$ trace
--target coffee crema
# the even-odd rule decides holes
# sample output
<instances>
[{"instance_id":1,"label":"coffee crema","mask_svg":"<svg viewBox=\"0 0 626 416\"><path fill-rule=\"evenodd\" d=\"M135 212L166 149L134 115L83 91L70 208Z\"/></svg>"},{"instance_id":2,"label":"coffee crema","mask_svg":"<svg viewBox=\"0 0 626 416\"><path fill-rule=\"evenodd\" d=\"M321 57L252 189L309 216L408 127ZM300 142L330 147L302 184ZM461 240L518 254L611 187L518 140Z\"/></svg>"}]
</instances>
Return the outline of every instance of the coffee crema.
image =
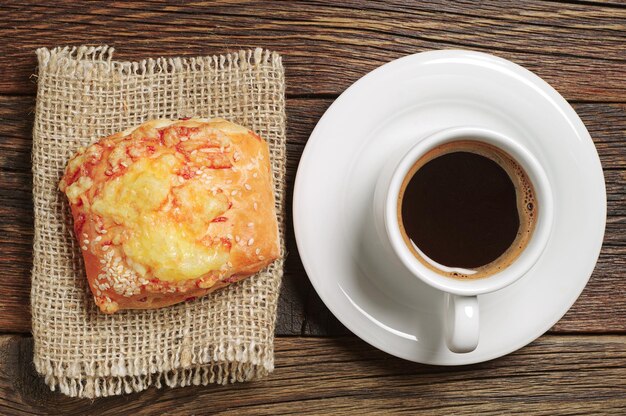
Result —
<instances>
[{"instance_id":1,"label":"coffee crema","mask_svg":"<svg viewBox=\"0 0 626 416\"><path fill-rule=\"evenodd\" d=\"M487 143L470 140L459 140L438 146L421 157L410 169L403 182L398 199L397 214L403 239L416 258L426 266L440 274L459 279L477 279L490 276L509 266L522 252L530 240L537 220L538 208L534 188L526 173L512 157L502 150Z\"/></svg>"}]
</instances>

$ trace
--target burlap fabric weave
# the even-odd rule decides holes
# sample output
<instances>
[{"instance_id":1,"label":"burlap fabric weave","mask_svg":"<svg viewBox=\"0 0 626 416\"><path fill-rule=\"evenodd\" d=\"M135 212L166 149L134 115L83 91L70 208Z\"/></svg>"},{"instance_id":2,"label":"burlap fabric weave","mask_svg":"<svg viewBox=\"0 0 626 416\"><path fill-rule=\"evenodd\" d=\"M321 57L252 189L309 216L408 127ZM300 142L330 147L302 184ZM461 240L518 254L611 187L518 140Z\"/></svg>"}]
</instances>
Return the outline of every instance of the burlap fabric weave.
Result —
<instances>
[{"instance_id":1,"label":"burlap fabric weave","mask_svg":"<svg viewBox=\"0 0 626 416\"><path fill-rule=\"evenodd\" d=\"M182 386L252 380L266 375L273 370L273 341L276 310L283 265L281 260L255 276L194 301L156 310L125 311L110 316L99 312L88 289L79 250L73 239L71 215L64 196L58 190L58 184L68 159L77 149L102 137L154 118L222 117L253 129L269 142L283 247L285 144L284 74L280 55L259 49L223 55L184 59L150 59L138 62L120 62L112 60L113 48L103 47L38 49L39 66L38 92L33 137L33 160L35 227L31 301L35 367L50 387L71 396L92 398L141 391L152 385Z\"/></svg>"}]
</instances>

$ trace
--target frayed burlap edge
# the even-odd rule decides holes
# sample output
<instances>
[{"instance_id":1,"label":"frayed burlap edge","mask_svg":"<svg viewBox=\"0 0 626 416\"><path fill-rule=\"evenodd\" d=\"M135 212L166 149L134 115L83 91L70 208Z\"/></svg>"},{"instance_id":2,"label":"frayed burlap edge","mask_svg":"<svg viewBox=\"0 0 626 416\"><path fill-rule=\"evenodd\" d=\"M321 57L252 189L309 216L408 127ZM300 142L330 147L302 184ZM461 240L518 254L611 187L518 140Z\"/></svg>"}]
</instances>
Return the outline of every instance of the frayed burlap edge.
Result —
<instances>
[{"instance_id":1,"label":"frayed burlap edge","mask_svg":"<svg viewBox=\"0 0 626 416\"><path fill-rule=\"evenodd\" d=\"M141 368L146 363L134 365L128 362L120 362L118 367L111 367L112 375L94 376L72 375L81 370L74 368L52 368L49 362L43 363L39 360L35 360L35 365L38 372L44 376L45 383L54 391L58 388L61 393L71 397L92 398L105 397L142 391L152 386L159 388L164 386L173 387L182 387L196 385L220 384L224 385L236 382L242 382L260 379L266 376L273 371L273 355L266 358L263 362L247 361L246 352L240 349L235 353L235 349L231 346L228 353L222 352L196 366L171 370L155 370L160 366L172 362L165 357L161 363L153 363L155 371L146 373L133 371L133 368ZM173 357L173 366L178 366L180 357Z\"/></svg>"},{"instance_id":2,"label":"frayed burlap edge","mask_svg":"<svg viewBox=\"0 0 626 416\"><path fill-rule=\"evenodd\" d=\"M208 67L216 67L220 69L237 68L245 71L250 65L269 64L282 69L282 60L280 54L259 48L252 50L246 50L220 55L185 58L177 57L171 58L161 57L156 59L150 58L135 62L113 61L114 47L104 46L90 46L58 47L51 50L47 48L40 48L36 51L40 68L45 67L54 72L62 71L67 75L87 78L101 71L108 72L116 72L121 76L147 74L173 74L187 70L203 70Z\"/></svg>"},{"instance_id":3,"label":"frayed burlap edge","mask_svg":"<svg viewBox=\"0 0 626 416\"><path fill-rule=\"evenodd\" d=\"M37 312L33 309L33 333L35 341L34 365L52 390L58 389L67 396L93 398L142 391L151 386L179 387L215 383L223 384L246 381L261 378L269 374L274 369L273 348L273 331L266 345L240 345L237 339L202 348L181 345L149 360L123 356L109 362L107 366L99 366L86 362L63 362L47 359L43 351L48 347L39 343L38 332L42 330L36 323ZM235 68L242 70L255 65L269 65L279 74L280 102L276 103L282 123L275 140L270 141L277 209L279 207L281 246L284 255L284 202L285 140L284 84L282 63L280 55L259 48L225 55L190 58L168 58L148 59L137 62L117 62L112 59L114 49L106 46L92 47L83 46L36 50L39 61L39 83L46 83L43 72L55 74L61 73L87 81L103 72L122 77L140 74L160 74L173 75L213 68L220 70ZM40 126L38 112L35 118L33 153L34 192L35 206L35 233L32 302L37 302L41 294L37 283L38 264L43 261L37 248L40 231L48 218L38 215L38 195L50 191L38 181L40 154L37 130ZM282 258L260 274L271 276L275 283L277 292L282 275L283 263ZM169 308L173 313L184 314L187 323L193 320L193 311L186 303ZM272 316L272 330L275 320L277 298L268 307ZM71 235L70 226L64 224L59 231ZM81 259L73 259L74 264L81 264ZM120 314L134 314L138 311L128 311ZM255 280L256 276L241 283Z\"/></svg>"}]
</instances>

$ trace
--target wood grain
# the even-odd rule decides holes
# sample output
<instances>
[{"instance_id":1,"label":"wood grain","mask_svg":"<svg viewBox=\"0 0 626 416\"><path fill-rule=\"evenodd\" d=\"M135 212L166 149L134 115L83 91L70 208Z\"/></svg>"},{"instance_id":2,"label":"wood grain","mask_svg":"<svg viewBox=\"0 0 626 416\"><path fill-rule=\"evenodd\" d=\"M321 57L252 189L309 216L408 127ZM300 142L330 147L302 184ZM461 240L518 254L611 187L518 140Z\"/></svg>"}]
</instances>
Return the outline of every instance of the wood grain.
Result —
<instances>
[{"instance_id":1,"label":"wood grain","mask_svg":"<svg viewBox=\"0 0 626 416\"><path fill-rule=\"evenodd\" d=\"M337 95L358 78L383 63L408 54L435 49L475 49L510 59L537 73L571 101L593 137L605 170L608 204L607 230L600 260L587 287L567 315L546 335L512 355L485 363L463 367L435 367L408 363L376 350L354 337L313 338L309 335L341 335L349 333L324 306L311 286L298 256L288 206L288 255L278 312L276 334L310 336L276 338L276 372L266 381L228 386L193 387L159 390L152 388L142 393L92 401L71 399L49 390L32 366L32 339L26 335L0 335L0 415L44 414L222 414L253 415L294 413L303 414L390 413L467 414L626 414L626 134L626 3L571 0L567 2L530 0L520 4L511 0L475 2L469 0L417 2L403 0L279 2L239 1L201 2L156 2L149 0L126 2L45 2L5 0L0 7L0 230L0 332L30 332L29 302L31 257L33 231L30 153L36 74L35 49L44 46L107 44L116 47L116 59L138 60L146 57L213 54L260 46L283 53L287 77L288 147L287 201L291 201L295 171L303 148L316 122Z\"/></svg>"},{"instance_id":2,"label":"wood grain","mask_svg":"<svg viewBox=\"0 0 626 416\"><path fill-rule=\"evenodd\" d=\"M626 144L624 140L626 133L626 104L611 104L589 103L573 105L588 128L598 149L605 170L608 198L608 221L604 247L598 264L589 284L572 309L552 330L559 332L626 332L626 281L623 276L626 265ZM0 269L4 278L0 280L0 331L30 332L29 302L32 234L32 210L30 150L34 100L32 96L7 97L0 96L0 195L4 202L0 207ZM291 220L291 201L296 168L302 151L316 122L330 104L332 99L287 99L288 121L287 177L288 225L287 238L288 254L278 314L277 335L339 335L349 333L325 307L311 286L298 256Z\"/></svg>"},{"instance_id":3,"label":"wood grain","mask_svg":"<svg viewBox=\"0 0 626 416\"><path fill-rule=\"evenodd\" d=\"M381 64L405 55L431 49L472 49L493 53L523 65L548 81L568 99L590 101L623 101L626 94L626 8L526 1L521 6L515 1L480 2L439 0L430 2L389 1L385 3L353 1L293 2L275 2L269 10L264 2L222 2L218 4L195 2L161 4L150 1L116 2L60 2L48 3L8 0L0 5L0 32L7 41L0 43L0 94L25 94L34 92L35 86L31 76L36 65L34 49L44 46L91 44L107 44L117 47L119 59L135 59L165 55L199 55L262 46L282 53L286 59L288 95L337 94L361 76Z\"/></svg>"},{"instance_id":4,"label":"wood grain","mask_svg":"<svg viewBox=\"0 0 626 416\"><path fill-rule=\"evenodd\" d=\"M332 339L291 337L276 339L276 370L267 380L228 386L191 387L160 390L153 388L141 393L92 401L68 398L58 393L52 393L34 371L32 363L32 339L19 336L0 336L0 413L4 415L42 414L95 415L207 414L240 415L309 414L313 415L358 413L381 414L425 412L436 415L456 414L461 415L518 413L551 415L557 411L561 414L624 414L626 408L626 336L545 336L526 347L508 356L484 363L462 367L439 367L416 364L392 357L353 337Z\"/></svg>"}]
</instances>

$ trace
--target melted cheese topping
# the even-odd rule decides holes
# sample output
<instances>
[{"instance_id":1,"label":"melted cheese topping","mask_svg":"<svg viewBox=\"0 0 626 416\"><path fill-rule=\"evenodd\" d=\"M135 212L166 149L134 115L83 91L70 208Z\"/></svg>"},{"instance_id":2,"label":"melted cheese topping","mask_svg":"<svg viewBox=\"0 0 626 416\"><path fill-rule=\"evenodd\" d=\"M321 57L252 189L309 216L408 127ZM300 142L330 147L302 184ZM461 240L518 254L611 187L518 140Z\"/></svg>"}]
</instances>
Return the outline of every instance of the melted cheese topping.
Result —
<instances>
[{"instance_id":1,"label":"melted cheese topping","mask_svg":"<svg viewBox=\"0 0 626 416\"><path fill-rule=\"evenodd\" d=\"M124 237L122 241L122 248L128 263L138 273L143 276L150 272L160 280L177 281L197 278L212 271L220 269L228 260L228 248L214 241L207 235L210 222L228 209L228 200L222 194L213 195L200 180L193 178L181 184L176 170L183 166L183 162L170 152L157 157L141 159L131 165L125 173L109 181L95 198L92 207L93 212L124 227Z\"/></svg>"}]
</instances>

